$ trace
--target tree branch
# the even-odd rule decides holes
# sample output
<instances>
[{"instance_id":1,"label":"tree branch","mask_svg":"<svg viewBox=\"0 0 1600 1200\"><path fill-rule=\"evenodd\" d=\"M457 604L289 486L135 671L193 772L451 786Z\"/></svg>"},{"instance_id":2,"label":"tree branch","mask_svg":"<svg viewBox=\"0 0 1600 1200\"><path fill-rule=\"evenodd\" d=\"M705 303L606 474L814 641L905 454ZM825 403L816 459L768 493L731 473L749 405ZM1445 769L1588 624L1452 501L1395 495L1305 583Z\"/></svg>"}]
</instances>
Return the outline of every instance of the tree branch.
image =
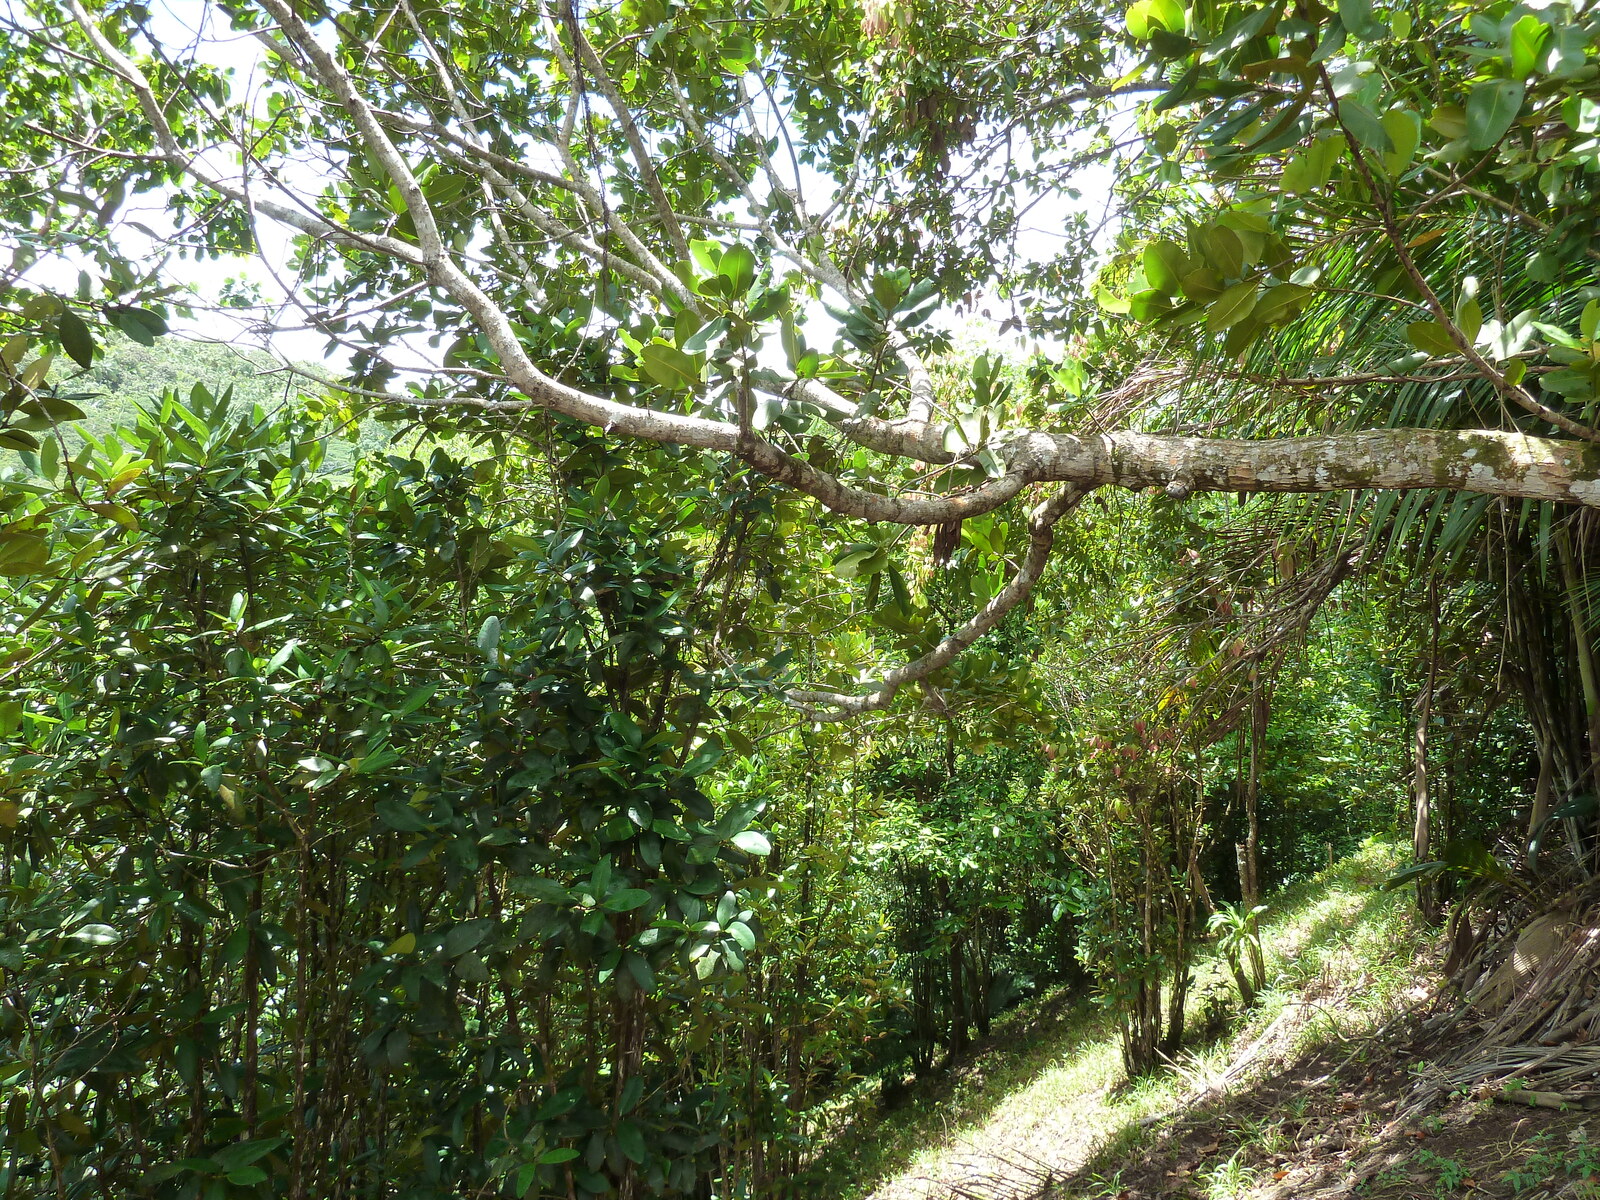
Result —
<instances>
[{"instance_id":1,"label":"tree branch","mask_svg":"<svg viewBox=\"0 0 1600 1200\"><path fill-rule=\"evenodd\" d=\"M809 690L791 690L785 694L788 701L816 721L829 722L842 720L889 706L901 687L924 679L946 666L989 631L1030 594L1047 567L1053 547L1055 525L1082 501L1091 489L1070 486L1029 513L1029 547L1016 574L979 612L922 656L886 673L872 691L861 695Z\"/></svg>"}]
</instances>

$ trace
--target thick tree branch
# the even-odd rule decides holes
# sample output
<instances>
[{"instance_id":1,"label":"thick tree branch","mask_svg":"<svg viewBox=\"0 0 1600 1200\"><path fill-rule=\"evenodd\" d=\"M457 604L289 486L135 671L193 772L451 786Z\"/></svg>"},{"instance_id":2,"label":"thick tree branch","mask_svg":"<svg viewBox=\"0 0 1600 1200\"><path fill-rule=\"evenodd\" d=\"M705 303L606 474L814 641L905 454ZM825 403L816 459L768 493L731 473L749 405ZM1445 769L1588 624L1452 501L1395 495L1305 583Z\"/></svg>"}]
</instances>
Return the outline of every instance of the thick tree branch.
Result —
<instances>
[{"instance_id":1,"label":"thick tree branch","mask_svg":"<svg viewBox=\"0 0 1600 1200\"><path fill-rule=\"evenodd\" d=\"M870 693L854 694L792 689L785 698L815 720L827 722L842 720L889 706L902 686L925 679L950 663L996 625L1030 594L1047 567L1054 544L1054 530L1058 521L1078 505L1091 489L1071 486L1032 510L1029 521L1029 547L1017 572L979 612L925 654L885 674Z\"/></svg>"},{"instance_id":2,"label":"thick tree branch","mask_svg":"<svg viewBox=\"0 0 1600 1200\"><path fill-rule=\"evenodd\" d=\"M1043 433L1018 434L1005 449L1004 461L1034 481L1071 481L1085 486L1160 487L1179 497L1206 490L1245 493L1316 493L1365 490L1439 488L1497 496L1600 507L1600 445L1491 430L1386 429L1283 439L1245 440L1117 432L1085 437Z\"/></svg>"},{"instance_id":3,"label":"thick tree branch","mask_svg":"<svg viewBox=\"0 0 1600 1200\"><path fill-rule=\"evenodd\" d=\"M734 453L768 476L796 487L844 515L907 524L943 523L993 510L1034 482L1167 488L1174 496L1207 490L1242 492L1319 492L1369 489L1453 488L1491 495L1600 507L1600 447L1509 432L1399 429L1266 441L1189 438L1127 432L1080 437L1046 432L1003 434L992 444L1003 466L999 477L965 495L902 498L850 485L767 442L741 433L736 423L641 407L573 388L541 370L521 343L510 315L440 245L431 259L399 239L365 236L351 239L365 248L426 269L429 280L462 305L497 357L507 382L526 399L491 402L501 412L538 407L633 438ZM789 385L791 394L817 403L849 437L893 457L938 463L951 460L930 422L889 422L854 415L849 401L814 380ZM285 35L298 45L315 77L347 107L378 161L400 181L415 177L349 79L329 54L316 45L282 0L262 0L263 7L284 21ZM174 166L231 199L245 198L181 151L148 80L97 29L77 0L71 0L74 14L110 68L131 87ZM258 205L258 212L320 236L351 236L315 214ZM434 219L420 188L408 201L420 227Z\"/></svg>"},{"instance_id":4,"label":"thick tree branch","mask_svg":"<svg viewBox=\"0 0 1600 1200\"><path fill-rule=\"evenodd\" d=\"M413 170L378 119L373 108L359 92L349 74L338 60L318 43L313 33L286 0L259 0L262 6L278 24L280 31L304 58L322 84L334 95L355 126L364 144L397 188L415 229L423 262L430 265L442 259L445 247L432 210Z\"/></svg>"}]
</instances>

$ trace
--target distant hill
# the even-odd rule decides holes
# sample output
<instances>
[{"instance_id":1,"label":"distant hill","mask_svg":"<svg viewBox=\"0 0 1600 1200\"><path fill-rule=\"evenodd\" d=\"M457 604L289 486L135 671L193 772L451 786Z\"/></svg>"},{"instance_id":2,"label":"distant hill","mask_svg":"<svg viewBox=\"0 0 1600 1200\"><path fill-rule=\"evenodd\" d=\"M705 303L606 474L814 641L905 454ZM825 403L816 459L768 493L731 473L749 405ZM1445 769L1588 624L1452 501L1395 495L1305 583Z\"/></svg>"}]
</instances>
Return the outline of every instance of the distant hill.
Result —
<instances>
[{"instance_id":1,"label":"distant hill","mask_svg":"<svg viewBox=\"0 0 1600 1200\"><path fill-rule=\"evenodd\" d=\"M258 403L269 411L293 400L302 391L315 387L310 381L287 372L268 355L257 349L171 336L160 338L148 347L116 334L107 339L104 353L85 373L58 372L55 381L64 395L78 394L77 405L87 413L81 425L97 439L136 421L138 409L158 404L164 391L174 389L185 396L197 382L216 394L232 386L236 409L247 410ZM326 469L335 473L348 469L357 454L384 449L399 427L368 419L357 425L354 438L342 437L331 440L327 448Z\"/></svg>"}]
</instances>

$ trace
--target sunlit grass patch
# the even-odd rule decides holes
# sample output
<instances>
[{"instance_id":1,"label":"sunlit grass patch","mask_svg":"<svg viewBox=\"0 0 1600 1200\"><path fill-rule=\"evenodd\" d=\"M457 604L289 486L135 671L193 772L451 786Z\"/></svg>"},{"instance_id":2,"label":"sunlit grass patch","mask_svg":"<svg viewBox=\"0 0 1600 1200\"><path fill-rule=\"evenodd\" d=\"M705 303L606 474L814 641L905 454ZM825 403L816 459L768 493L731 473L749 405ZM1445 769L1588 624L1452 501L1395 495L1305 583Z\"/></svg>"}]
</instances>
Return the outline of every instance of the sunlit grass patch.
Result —
<instances>
[{"instance_id":1,"label":"sunlit grass patch","mask_svg":"<svg viewBox=\"0 0 1600 1200\"><path fill-rule=\"evenodd\" d=\"M1076 1171L1078 1188L1089 1180L1115 1194L1116 1166L1167 1123L1161 1118L1201 1092L1219 1096L1247 1082L1256 1068L1320 1045L1369 1034L1414 997L1418 935L1410 894L1382 892L1378 887L1402 861L1399 847L1375 840L1334 867L1275 896L1261 926L1270 984L1226 1036L1192 1044L1170 1069L1125 1082L1115 1026L1109 1015L1056 994L1023 1006L998 1023L995 1044L973 1064L931 1084L905 1107L885 1113L861 1102L818 1162L809 1195L893 1198L927 1195L931 1181L962 1182L977 1194L1000 1192L1008 1171L1038 1181ZM1249 1189L1251 1156L1241 1143L1229 1156L1206 1165L1195 1181L1206 1196L1231 1196ZM1223 963L1207 954L1196 963L1190 1008L1191 1029L1201 1029L1208 1000L1231 988ZM1243 1132L1251 1146L1268 1151L1282 1132L1269 1123ZM1252 1055L1253 1068L1239 1070L1245 1055Z\"/></svg>"}]
</instances>

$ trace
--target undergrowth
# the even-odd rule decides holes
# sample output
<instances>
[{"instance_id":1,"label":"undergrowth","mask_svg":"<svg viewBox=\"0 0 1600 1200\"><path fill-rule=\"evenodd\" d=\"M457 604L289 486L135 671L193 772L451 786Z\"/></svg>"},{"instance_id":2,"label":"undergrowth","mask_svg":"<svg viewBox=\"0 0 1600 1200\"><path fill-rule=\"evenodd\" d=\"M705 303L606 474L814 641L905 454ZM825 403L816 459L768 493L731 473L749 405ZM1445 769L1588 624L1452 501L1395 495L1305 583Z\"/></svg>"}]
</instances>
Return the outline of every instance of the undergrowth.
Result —
<instances>
[{"instance_id":1,"label":"undergrowth","mask_svg":"<svg viewBox=\"0 0 1600 1200\"><path fill-rule=\"evenodd\" d=\"M976 1060L922 1086L906 1106L879 1112L872 1089L861 1087L835 1112L832 1135L814 1165L804 1188L807 1195L845 1198L923 1194L928 1181L1003 1177L1009 1170L1040 1183L1069 1174L1107 1195L1117 1192L1116 1165L1162 1125L1160 1117L1199 1092L1218 1086L1240 1055L1284 1058L1332 1042L1353 1042L1355 1052L1396 1011L1421 996L1416 983L1417 934L1408 893L1380 892L1378 885L1398 866L1402 851L1392 843L1374 840L1327 871L1280 893L1261 922L1269 980L1251 1011L1232 1019L1230 1031L1208 1043L1191 1044L1170 1068L1133 1081L1123 1080L1115 1025L1107 1013L1060 993L1037 998L997 1021L995 1039ZM1206 955L1196 963L1190 1027L1201 1030L1223 994L1232 995L1227 968L1220 956ZM1198 1180L1207 1196L1233 1196L1245 1189L1261 1147L1242 1146ZM1251 1143L1276 1137L1274 1122L1241 1132Z\"/></svg>"}]
</instances>

